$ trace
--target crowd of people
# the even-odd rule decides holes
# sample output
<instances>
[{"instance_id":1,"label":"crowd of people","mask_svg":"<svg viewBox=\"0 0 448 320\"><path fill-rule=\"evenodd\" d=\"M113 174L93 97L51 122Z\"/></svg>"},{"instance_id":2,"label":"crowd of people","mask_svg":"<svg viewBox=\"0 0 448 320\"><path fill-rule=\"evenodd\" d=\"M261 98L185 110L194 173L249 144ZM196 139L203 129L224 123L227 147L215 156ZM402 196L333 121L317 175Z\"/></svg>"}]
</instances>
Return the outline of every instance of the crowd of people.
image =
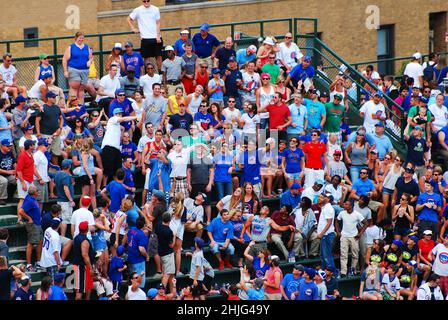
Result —
<instances>
[{"instance_id":1,"label":"crowd of people","mask_svg":"<svg viewBox=\"0 0 448 320\"><path fill-rule=\"evenodd\" d=\"M66 300L64 267L71 266L75 275L75 299L90 299L93 290L99 299L156 300L197 300L217 293L229 300L317 300L348 299L339 293L339 280L360 275L359 300L440 300L448 297L448 212L445 208L448 195L448 95L446 58L432 53L423 66L420 53L415 53L399 83L391 75L381 75L370 65L362 72L377 88L365 84L358 110L364 125L354 129L347 115L354 87L348 69L343 67L325 92L317 90L314 78L327 75L320 62L301 52L289 31L282 42L267 36L258 49L255 45L237 51L231 37L225 38L223 47L206 22L190 40L188 27L181 30L175 45L162 45L159 9L145 0L126 19L132 31L142 36L140 54L131 41L115 44L105 64L106 75L100 79L93 58L93 48L84 42L84 34L77 31L74 43L66 48L62 65L70 88L67 96L55 84L55 73L46 54L41 54L31 89L19 84L11 53L4 54L0 70L0 205L4 205L18 198L17 223L25 225L27 236L26 265L10 266L8 256L8 229L0 229L0 300ZM384 131L392 125L399 126L396 117L406 118L403 137L407 144L406 154L399 154ZM229 286L213 286L215 271L239 267L241 277ZM187 287L176 286L184 261L191 258ZM31 288L30 274L39 270L46 273L36 294ZM160 280L160 285L144 293L147 277ZM194 250L185 250L182 244L186 235L194 240ZM293 262L293 272L283 275L282 261ZM315 268L299 264L304 258L315 260ZM148 275L147 264L152 259L157 273ZM140 198L137 186L144 185ZM76 201L75 188L82 194ZM212 256L206 260L204 249Z\"/></svg>"}]
</instances>

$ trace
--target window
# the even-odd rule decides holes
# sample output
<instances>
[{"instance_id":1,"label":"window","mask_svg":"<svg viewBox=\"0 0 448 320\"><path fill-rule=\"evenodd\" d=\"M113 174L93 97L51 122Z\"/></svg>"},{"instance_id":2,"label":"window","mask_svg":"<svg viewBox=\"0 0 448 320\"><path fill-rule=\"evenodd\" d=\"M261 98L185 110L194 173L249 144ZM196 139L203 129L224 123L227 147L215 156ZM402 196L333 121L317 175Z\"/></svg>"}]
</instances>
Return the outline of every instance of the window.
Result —
<instances>
[{"instance_id":1,"label":"window","mask_svg":"<svg viewBox=\"0 0 448 320\"><path fill-rule=\"evenodd\" d=\"M31 28L25 28L24 31L24 40L31 39L37 39L38 37L38 29L37 27L33 27ZM38 41L33 41L29 42L24 42L24 46L25 48L30 47L38 47L39 45Z\"/></svg>"},{"instance_id":2,"label":"window","mask_svg":"<svg viewBox=\"0 0 448 320\"><path fill-rule=\"evenodd\" d=\"M377 59L379 60L386 59L394 57L394 25L383 25L378 29L377 34ZM378 62L378 73L383 74L394 74L394 61L387 61L383 62Z\"/></svg>"}]
</instances>

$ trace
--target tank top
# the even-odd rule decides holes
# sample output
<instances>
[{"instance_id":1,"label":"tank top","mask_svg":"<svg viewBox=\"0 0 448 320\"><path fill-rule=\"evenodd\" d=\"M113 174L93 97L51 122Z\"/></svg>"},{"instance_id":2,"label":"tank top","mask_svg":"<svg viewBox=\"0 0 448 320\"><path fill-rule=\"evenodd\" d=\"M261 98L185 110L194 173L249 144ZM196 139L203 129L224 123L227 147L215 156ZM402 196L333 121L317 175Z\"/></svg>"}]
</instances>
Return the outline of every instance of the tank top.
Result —
<instances>
[{"instance_id":1,"label":"tank top","mask_svg":"<svg viewBox=\"0 0 448 320\"><path fill-rule=\"evenodd\" d=\"M38 99L42 99L42 95L40 89L41 86L45 84L43 80L38 80L31 88L28 92L28 96L29 98Z\"/></svg>"},{"instance_id":2,"label":"tank top","mask_svg":"<svg viewBox=\"0 0 448 320\"><path fill-rule=\"evenodd\" d=\"M203 98L200 94L198 98L195 98L195 94L193 93L192 92L190 102L188 106L189 109L193 115L197 113Z\"/></svg>"},{"instance_id":3,"label":"tank top","mask_svg":"<svg viewBox=\"0 0 448 320\"><path fill-rule=\"evenodd\" d=\"M338 94L342 95L343 99L341 100L343 101L345 97L345 91L343 88L342 92L340 92L335 89L334 91L330 92L330 102L333 102L334 98L334 95Z\"/></svg>"},{"instance_id":4,"label":"tank top","mask_svg":"<svg viewBox=\"0 0 448 320\"><path fill-rule=\"evenodd\" d=\"M81 244L85 241L89 241L90 242L85 234L80 233L74 238L73 243L73 264L76 265L81 266L85 266L84 260L82 256ZM90 263L92 264L94 260L95 254L93 248L94 247L90 243L89 249L89 255Z\"/></svg>"},{"instance_id":5,"label":"tank top","mask_svg":"<svg viewBox=\"0 0 448 320\"><path fill-rule=\"evenodd\" d=\"M197 72L196 75L196 81L197 85L201 85L204 89L205 90L207 90L208 83L209 79L207 71L203 76L200 72ZM196 89L196 85L193 89L194 90Z\"/></svg>"},{"instance_id":6,"label":"tank top","mask_svg":"<svg viewBox=\"0 0 448 320\"><path fill-rule=\"evenodd\" d=\"M280 283L282 282L283 276L281 269L278 267L273 267L275 268L271 268L267 271L266 272L266 276L269 284L274 284L275 282L275 278L274 276L276 272L279 272L280 274ZM266 287L265 292L268 294L274 294L281 293L281 291L280 287L277 289L270 287Z\"/></svg>"},{"instance_id":7,"label":"tank top","mask_svg":"<svg viewBox=\"0 0 448 320\"><path fill-rule=\"evenodd\" d=\"M269 104L272 99L274 98L275 92L274 87L270 85L270 89L268 93L265 92L263 87L260 88L260 107L263 107ZM259 113L259 117L262 119L266 119L269 118L269 112L261 112L263 113Z\"/></svg>"},{"instance_id":8,"label":"tank top","mask_svg":"<svg viewBox=\"0 0 448 320\"><path fill-rule=\"evenodd\" d=\"M41 290L41 300L48 300L49 296L49 292L46 292Z\"/></svg>"},{"instance_id":9,"label":"tank top","mask_svg":"<svg viewBox=\"0 0 448 320\"><path fill-rule=\"evenodd\" d=\"M70 47L70 58L68 61L68 66L75 69L82 70L87 70L90 68L86 65L89 59L89 49L88 47L85 43L82 49L81 49L75 44L71 44Z\"/></svg>"},{"instance_id":10,"label":"tank top","mask_svg":"<svg viewBox=\"0 0 448 320\"><path fill-rule=\"evenodd\" d=\"M261 242L267 241L266 240L271 228L269 224L270 218L263 218L258 215L255 215L253 221L252 220L251 236L252 241Z\"/></svg>"},{"instance_id":11,"label":"tank top","mask_svg":"<svg viewBox=\"0 0 448 320\"><path fill-rule=\"evenodd\" d=\"M361 148L358 148L355 143L353 143L350 155L351 162L353 166L360 166L365 164L366 158L366 145L364 144L365 145Z\"/></svg>"},{"instance_id":12,"label":"tank top","mask_svg":"<svg viewBox=\"0 0 448 320\"><path fill-rule=\"evenodd\" d=\"M105 231L101 229L97 229L92 235L92 243L95 251L101 251L106 249L107 248L107 244L106 240L104 236Z\"/></svg>"},{"instance_id":13,"label":"tank top","mask_svg":"<svg viewBox=\"0 0 448 320\"><path fill-rule=\"evenodd\" d=\"M100 147L102 143L105 130L103 126L100 122L95 128L89 129L90 132L94 138L93 140L94 144Z\"/></svg>"},{"instance_id":14,"label":"tank top","mask_svg":"<svg viewBox=\"0 0 448 320\"><path fill-rule=\"evenodd\" d=\"M127 214L121 210L118 210L114 216L112 223L112 233L115 235L118 222L123 215L127 216ZM126 218L121 225L119 232L120 235L125 235L127 226L127 223Z\"/></svg>"},{"instance_id":15,"label":"tank top","mask_svg":"<svg viewBox=\"0 0 448 320\"><path fill-rule=\"evenodd\" d=\"M253 213L254 201L253 199L252 199L247 202L245 201L244 203L243 214L251 214Z\"/></svg>"},{"instance_id":16,"label":"tank top","mask_svg":"<svg viewBox=\"0 0 448 320\"><path fill-rule=\"evenodd\" d=\"M398 215L395 223L395 227L404 229L408 229L412 226L411 225L408 219L403 215L403 217L399 217ZM409 210L407 205L406 208L406 213L409 213Z\"/></svg>"},{"instance_id":17,"label":"tank top","mask_svg":"<svg viewBox=\"0 0 448 320\"><path fill-rule=\"evenodd\" d=\"M168 115L172 115L178 113L179 113L179 105L176 99L176 96L174 95L171 96L167 99L172 101L172 108L173 112L172 114L169 108L167 108L167 113ZM184 98L182 98L181 100L182 104L184 102Z\"/></svg>"},{"instance_id":18,"label":"tank top","mask_svg":"<svg viewBox=\"0 0 448 320\"><path fill-rule=\"evenodd\" d=\"M144 291L142 289L138 288L139 289L135 292L131 290L132 286L129 286L128 289L127 294L128 300L146 300L146 295Z\"/></svg>"},{"instance_id":19,"label":"tank top","mask_svg":"<svg viewBox=\"0 0 448 320\"><path fill-rule=\"evenodd\" d=\"M38 80L42 80L45 74L46 75L53 75L53 73L51 65L50 65L47 67L43 67L43 65L39 65L39 76Z\"/></svg>"},{"instance_id":20,"label":"tank top","mask_svg":"<svg viewBox=\"0 0 448 320\"><path fill-rule=\"evenodd\" d=\"M87 166L89 170L91 175L93 176L94 174L94 160L93 155L92 155L89 153ZM81 164L80 169L80 176L84 176L87 175L87 174L84 168L83 163L82 157L82 153L80 153L80 160Z\"/></svg>"},{"instance_id":21,"label":"tank top","mask_svg":"<svg viewBox=\"0 0 448 320\"><path fill-rule=\"evenodd\" d=\"M285 92L281 93L281 97L285 102L287 98L287 88L284 88L284 91ZM279 90L278 92L280 92Z\"/></svg>"},{"instance_id":22,"label":"tank top","mask_svg":"<svg viewBox=\"0 0 448 320\"><path fill-rule=\"evenodd\" d=\"M384 179L383 186L385 188L393 190L398 179L401 176L403 169L401 169L397 172L395 174L394 170L394 166L393 165Z\"/></svg>"}]
</instances>

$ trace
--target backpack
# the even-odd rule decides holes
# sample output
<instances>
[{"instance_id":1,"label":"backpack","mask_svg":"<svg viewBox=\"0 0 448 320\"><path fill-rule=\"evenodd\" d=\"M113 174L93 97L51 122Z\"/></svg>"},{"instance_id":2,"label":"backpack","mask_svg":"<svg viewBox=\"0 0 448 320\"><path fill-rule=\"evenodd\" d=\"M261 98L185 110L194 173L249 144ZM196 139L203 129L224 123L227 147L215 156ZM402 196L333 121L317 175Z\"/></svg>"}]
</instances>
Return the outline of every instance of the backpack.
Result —
<instances>
[{"instance_id":1,"label":"backpack","mask_svg":"<svg viewBox=\"0 0 448 320\"><path fill-rule=\"evenodd\" d=\"M434 78L434 65L432 65L428 62L426 67L424 68L423 73L423 79L429 82L430 80L431 82Z\"/></svg>"}]
</instances>

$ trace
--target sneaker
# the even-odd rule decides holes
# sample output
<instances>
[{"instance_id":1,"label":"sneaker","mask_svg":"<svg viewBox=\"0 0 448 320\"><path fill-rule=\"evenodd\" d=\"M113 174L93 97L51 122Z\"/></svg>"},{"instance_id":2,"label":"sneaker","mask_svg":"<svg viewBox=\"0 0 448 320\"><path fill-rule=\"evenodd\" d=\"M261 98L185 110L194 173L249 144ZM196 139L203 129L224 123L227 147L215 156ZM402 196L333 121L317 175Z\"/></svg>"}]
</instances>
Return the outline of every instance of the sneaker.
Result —
<instances>
[{"instance_id":1,"label":"sneaker","mask_svg":"<svg viewBox=\"0 0 448 320\"><path fill-rule=\"evenodd\" d=\"M183 273L179 271L179 272L176 273L176 277L183 276L185 275Z\"/></svg>"},{"instance_id":2,"label":"sneaker","mask_svg":"<svg viewBox=\"0 0 448 320\"><path fill-rule=\"evenodd\" d=\"M67 261L63 261L61 265L62 267L66 267L67 266L71 264Z\"/></svg>"},{"instance_id":3,"label":"sneaker","mask_svg":"<svg viewBox=\"0 0 448 320\"><path fill-rule=\"evenodd\" d=\"M163 277L162 273L158 272L152 276L154 277L152 278L157 279L161 279Z\"/></svg>"},{"instance_id":4,"label":"sneaker","mask_svg":"<svg viewBox=\"0 0 448 320\"><path fill-rule=\"evenodd\" d=\"M35 267L30 264L29 264L26 266L26 270L29 272L35 272L37 271Z\"/></svg>"},{"instance_id":5,"label":"sneaker","mask_svg":"<svg viewBox=\"0 0 448 320\"><path fill-rule=\"evenodd\" d=\"M223 270L225 265L224 261L220 261L219 265L218 270Z\"/></svg>"},{"instance_id":6,"label":"sneaker","mask_svg":"<svg viewBox=\"0 0 448 320\"><path fill-rule=\"evenodd\" d=\"M43 270L46 269L42 267L39 263L40 262L36 262L35 265L35 269L38 270Z\"/></svg>"}]
</instances>

